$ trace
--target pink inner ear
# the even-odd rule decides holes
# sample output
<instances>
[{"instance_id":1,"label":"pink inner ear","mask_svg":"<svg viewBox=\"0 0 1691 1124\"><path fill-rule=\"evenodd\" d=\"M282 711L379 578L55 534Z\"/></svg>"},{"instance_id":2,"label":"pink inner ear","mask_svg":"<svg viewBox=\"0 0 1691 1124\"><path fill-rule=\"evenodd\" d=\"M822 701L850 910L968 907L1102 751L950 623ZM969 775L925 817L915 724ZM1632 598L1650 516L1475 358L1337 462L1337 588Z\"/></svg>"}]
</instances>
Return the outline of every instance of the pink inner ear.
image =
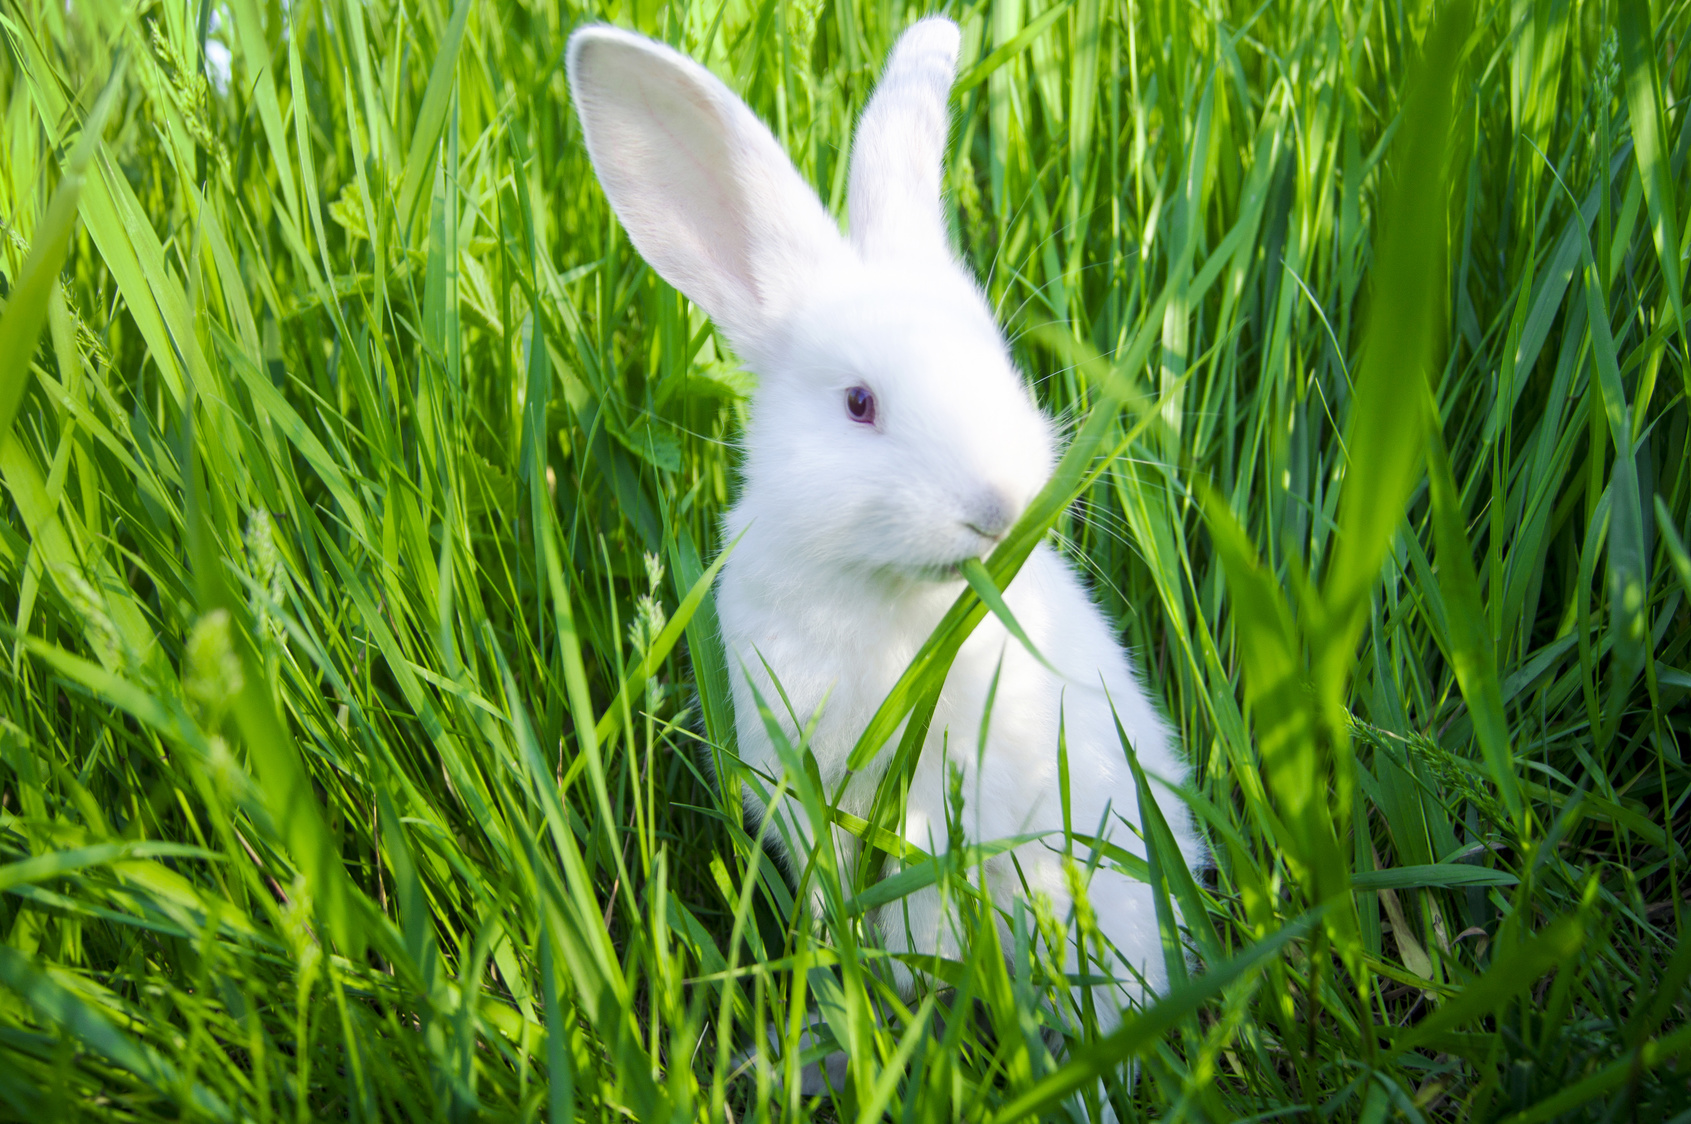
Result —
<instances>
[{"instance_id":1,"label":"pink inner ear","mask_svg":"<svg viewBox=\"0 0 1691 1124\"><path fill-rule=\"evenodd\" d=\"M635 246L659 274L717 318L733 318L735 308L755 305L759 295L747 253L747 234L742 216L749 210L734 171L729 129L709 90L680 67L644 48L603 40L584 47L580 63L581 107L591 153L607 195Z\"/></svg>"},{"instance_id":2,"label":"pink inner ear","mask_svg":"<svg viewBox=\"0 0 1691 1124\"><path fill-rule=\"evenodd\" d=\"M591 156L607 196L635 246L659 274L701 306L748 359L770 344L772 328L815 286L817 275L842 266L843 243L833 222L763 123L709 71L665 46L627 32L590 27L572 37L570 73Z\"/></svg>"}]
</instances>

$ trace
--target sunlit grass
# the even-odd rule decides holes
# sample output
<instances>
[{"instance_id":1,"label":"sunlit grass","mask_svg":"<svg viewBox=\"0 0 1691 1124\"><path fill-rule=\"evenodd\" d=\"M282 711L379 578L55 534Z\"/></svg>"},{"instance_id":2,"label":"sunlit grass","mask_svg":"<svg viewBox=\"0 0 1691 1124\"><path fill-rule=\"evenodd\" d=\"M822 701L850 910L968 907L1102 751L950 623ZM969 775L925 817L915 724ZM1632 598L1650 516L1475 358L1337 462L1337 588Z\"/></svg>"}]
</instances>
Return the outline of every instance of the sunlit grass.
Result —
<instances>
[{"instance_id":1,"label":"sunlit grass","mask_svg":"<svg viewBox=\"0 0 1691 1124\"><path fill-rule=\"evenodd\" d=\"M1038 536L1053 532L1085 570L1191 755L1215 870L1190 872L1151 825L1145 856L1101 855L1152 879L1193 971L1104 1040L1056 976L1059 919L973 908L965 961L922 964L947 986L902 1001L855 887L827 884L818 918L707 778L740 775L709 587L749 384L698 313L648 271L617 228L588 167L561 68L569 30L608 17L703 58L763 115L834 213L843 213L848 135L896 34L926 9L810 3L561 8L515 0L181 4L3 0L0 29L0 1104L6 1117L239 1118L513 1117L1014 1119L1094 1112L1102 1073L1123 1119L1670 1119L1691 1109L1684 1064L1691 942L1681 942L1691 650L1691 464L1685 312L1687 8L1671 0L1488 6L1031 0L950 8L965 32L948 182L956 235L1075 449L1046 498L972 581L1001 583ZM798 1066L835 1047L852 1054L847 1086L825 1102L800 1095ZM907 855L904 888L932 878L965 904L977 867ZM882 715L889 733L942 674L948 632ZM814 1012L824 1046L796 1048Z\"/></svg>"}]
</instances>

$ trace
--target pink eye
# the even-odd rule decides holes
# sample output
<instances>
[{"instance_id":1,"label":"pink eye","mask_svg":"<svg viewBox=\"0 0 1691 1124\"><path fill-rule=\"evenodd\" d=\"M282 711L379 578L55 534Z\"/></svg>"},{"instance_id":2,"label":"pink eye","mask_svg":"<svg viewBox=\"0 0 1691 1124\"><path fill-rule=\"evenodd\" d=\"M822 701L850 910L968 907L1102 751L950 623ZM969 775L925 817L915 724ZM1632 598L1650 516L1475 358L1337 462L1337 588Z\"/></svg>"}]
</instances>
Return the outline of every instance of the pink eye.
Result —
<instances>
[{"instance_id":1,"label":"pink eye","mask_svg":"<svg viewBox=\"0 0 1691 1124\"><path fill-rule=\"evenodd\" d=\"M876 419L876 405L874 396L866 387L854 386L846 391L845 399L848 413L853 420L865 424L873 424Z\"/></svg>"}]
</instances>

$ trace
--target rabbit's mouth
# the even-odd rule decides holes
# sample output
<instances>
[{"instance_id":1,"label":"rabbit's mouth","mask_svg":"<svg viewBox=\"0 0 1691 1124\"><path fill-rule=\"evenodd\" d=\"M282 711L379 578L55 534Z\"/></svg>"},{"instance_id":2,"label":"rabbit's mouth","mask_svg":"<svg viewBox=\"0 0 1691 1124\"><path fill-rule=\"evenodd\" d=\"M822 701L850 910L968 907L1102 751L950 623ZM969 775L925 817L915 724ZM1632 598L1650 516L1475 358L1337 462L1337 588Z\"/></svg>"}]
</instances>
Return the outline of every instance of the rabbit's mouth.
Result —
<instances>
[{"instance_id":1,"label":"rabbit's mouth","mask_svg":"<svg viewBox=\"0 0 1691 1124\"><path fill-rule=\"evenodd\" d=\"M992 551L988 549L977 553L970 553L953 561L933 568L936 576L934 580L940 580L946 582L966 582L967 579L963 572L963 567L969 562L983 562Z\"/></svg>"},{"instance_id":2,"label":"rabbit's mouth","mask_svg":"<svg viewBox=\"0 0 1691 1124\"><path fill-rule=\"evenodd\" d=\"M980 536L984 544L981 549L969 551L949 562L930 567L936 574L935 580L950 582L962 582L967 580L963 572L964 565L971 561L984 561L1001 542L1001 537Z\"/></svg>"},{"instance_id":3,"label":"rabbit's mouth","mask_svg":"<svg viewBox=\"0 0 1691 1124\"><path fill-rule=\"evenodd\" d=\"M968 562L984 560L1002 542L1002 537L985 535L971 529L960 533L954 528L939 535L928 532L919 536L890 536L875 544L874 555L864 559L871 569L901 585L916 587L950 586L965 582L963 569Z\"/></svg>"},{"instance_id":4,"label":"rabbit's mouth","mask_svg":"<svg viewBox=\"0 0 1691 1124\"><path fill-rule=\"evenodd\" d=\"M907 579L926 584L948 584L961 583L965 581L961 568L968 558L961 558L955 561L942 563L922 563L901 565L897 568ZM971 554L969 558L978 557Z\"/></svg>"}]
</instances>

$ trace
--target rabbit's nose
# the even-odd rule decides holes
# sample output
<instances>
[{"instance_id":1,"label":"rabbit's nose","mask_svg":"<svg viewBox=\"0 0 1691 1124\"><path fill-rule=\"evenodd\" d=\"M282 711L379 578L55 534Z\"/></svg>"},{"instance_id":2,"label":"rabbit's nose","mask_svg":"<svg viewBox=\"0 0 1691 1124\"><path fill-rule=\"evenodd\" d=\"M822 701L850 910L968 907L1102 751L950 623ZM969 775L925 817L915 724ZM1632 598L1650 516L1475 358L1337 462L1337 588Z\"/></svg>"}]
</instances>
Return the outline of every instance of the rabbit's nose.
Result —
<instances>
[{"instance_id":1,"label":"rabbit's nose","mask_svg":"<svg viewBox=\"0 0 1691 1124\"><path fill-rule=\"evenodd\" d=\"M984 537L995 541L1002 537L1014 522L1015 515L1013 506L1006 496L996 490L991 490L977 497L965 521L967 527Z\"/></svg>"}]
</instances>

